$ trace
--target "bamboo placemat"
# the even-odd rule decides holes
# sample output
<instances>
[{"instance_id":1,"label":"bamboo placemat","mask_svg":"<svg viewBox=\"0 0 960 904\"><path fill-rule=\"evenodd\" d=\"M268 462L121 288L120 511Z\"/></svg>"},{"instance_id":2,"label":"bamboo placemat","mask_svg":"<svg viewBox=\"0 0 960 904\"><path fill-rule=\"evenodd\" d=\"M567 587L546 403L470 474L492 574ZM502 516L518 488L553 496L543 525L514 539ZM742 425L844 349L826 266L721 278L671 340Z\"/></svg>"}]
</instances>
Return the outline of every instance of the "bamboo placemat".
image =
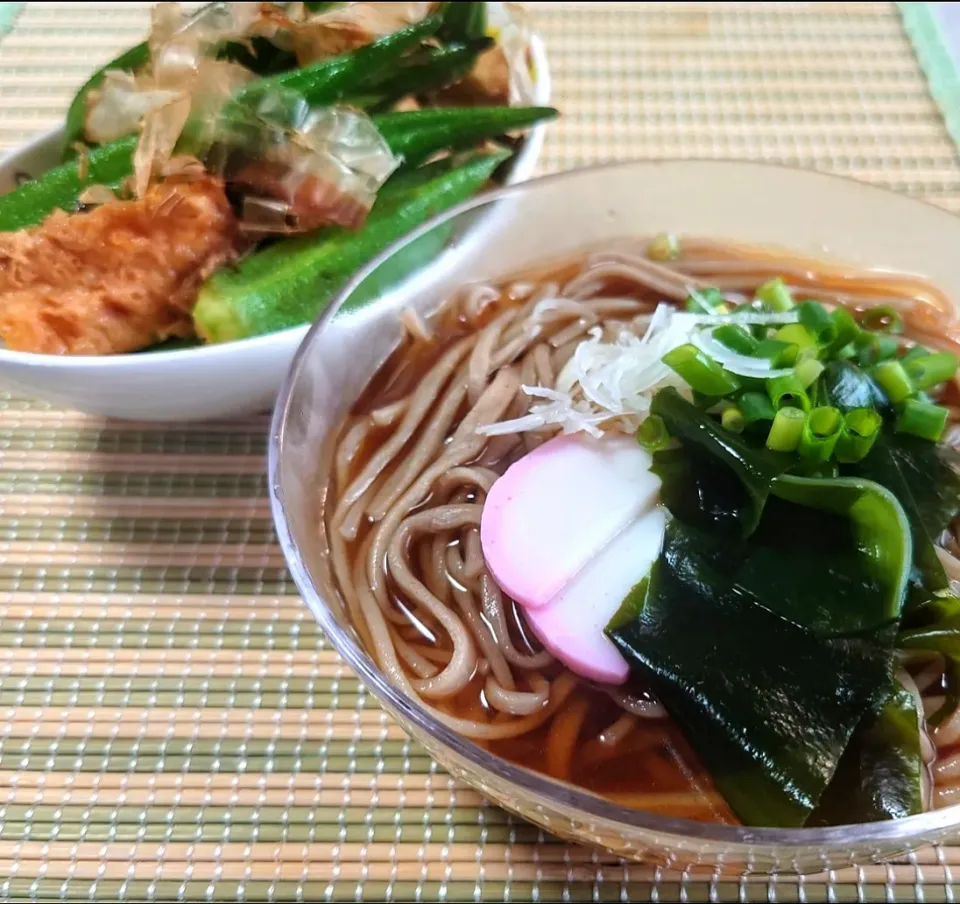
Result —
<instances>
[{"instance_id":1,"label":"bamboo placemat","mask_svg":"<svg viewBox=\"0 0 960 904\"><path fill-rule=\"evenodd\" d=\"M113 423L6 396L0 398L0 898L323 900L870 900L953 900L951 864L960 864L960 846L926 850L905 862L804 879L682 875L614 862L546 836L455 784L390 722L323 641L287 576L271 530L264 482L265 417L203 426ZM540 169L548 171L624 157L697 156L769 159L848 174L960 209L960 164L892 4L538 4L534 15L548 45L561 121L552 126ZM145 4L28 3L0 43L0 146L11 147L56 123L85 74L144 33Z\"/></svg>"}]
</instances>

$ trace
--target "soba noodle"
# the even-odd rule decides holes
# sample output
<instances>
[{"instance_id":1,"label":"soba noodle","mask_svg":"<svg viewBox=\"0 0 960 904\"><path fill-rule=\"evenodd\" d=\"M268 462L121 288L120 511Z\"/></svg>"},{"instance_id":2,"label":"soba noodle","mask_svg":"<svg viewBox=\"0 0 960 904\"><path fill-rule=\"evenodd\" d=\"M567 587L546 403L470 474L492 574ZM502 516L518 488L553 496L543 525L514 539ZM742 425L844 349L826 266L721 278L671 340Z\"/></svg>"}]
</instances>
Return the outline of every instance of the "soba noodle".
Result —
<instances>
[{"instance_id":1,"label":"soba noodle","mask_svg":"<svg viewBox=\"0 0 960 904\"><path fill-rule=\"evenodd\" d=\"M324 515L335 578L357 632L386 677L453 729L509 758L630 805L706 820L734 820L658 702L640 688L596 688L563 668L533 641L512 601L504 596L484 564L478 531L485 498L497 477L514 461L556 432L556 426L491 437L478 436L476 427L527 414L535 400L520 387L531 384L549 392L577 346L594 326L611 335L626 327L642 335L658 302L682 302L693 288L712 286L748 296L774 275L806 296L859 312L881 304L894 307L905 319L904 340L960 353L960 330L951 303L934 285L914 276L852 269L777 251L690 237L676 260L658 264L645 255L646 242L622 242L499 286L473 286L452 301L430 326L410 316L407 340L376 377L367 394L341 431ZM960 713L956 711L925 739L924 759L932 765L934 807L960 802ZM918 655L904 662L907 684L923 697L928 714L942 704L944 663L940 656ZM939 552L952 582L960 587L960 535L952 528L942 539ZM646 777L639 786L628 781L614 763L625 758ZM946 433L948 442L960 442L960 424Z\"/></svg>"}]
</instances>

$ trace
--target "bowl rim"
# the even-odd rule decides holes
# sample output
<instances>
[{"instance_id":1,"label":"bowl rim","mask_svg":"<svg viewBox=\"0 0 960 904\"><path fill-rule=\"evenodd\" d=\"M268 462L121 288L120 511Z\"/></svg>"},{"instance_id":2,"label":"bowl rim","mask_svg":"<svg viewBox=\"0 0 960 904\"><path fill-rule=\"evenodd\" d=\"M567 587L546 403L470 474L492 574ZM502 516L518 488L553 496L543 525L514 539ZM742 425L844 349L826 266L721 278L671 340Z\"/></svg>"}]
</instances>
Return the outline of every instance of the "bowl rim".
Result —
<instances>
[{"instance_id":1,"label":"bowl rim","mask_svg":"<svg viewBox=\"0 0 960 904\"><path fill-rule=\"evenodd\" d=\"M505 187L471 199L431 219L396 242L359 270L312 325L297 351L280 390L272 415L268 443L268 494L277 537L293 579L328 640L378 700L435 741L455 752L472 766L498 775L539 799L607 823L674 836L686 842L737 845L773 845L782 847L785 860L789 860L789 849L814 845L835 847L875 843L907 846L960 826L960 803L892 820L812 828L750 827L698 822L626 807L505 760L448 727L389 681L360 643L337 621L310 576L286 519L280 473L280 462L292 395L312 344L359 285L384 262L432 229L469 211L575 177L601 172L667 165L715 165L721 167L779 169L829 183L835 180L855 185L860 190L909 204L919 204L941 215L956 227L960 217L926 200L838 174L771 161L700 157L696 158L646 158L602 163L547 175Z\"/></svg>"},{"instance_id":2,"label":"bowl rim","mask_svg":"<svg viewBox=\"0 0 960 904\"><path fill-rule=\"evenodd\" d=\"M62 371L110 369L119 372L130 369L139 369L148 361L159 367L177 362L207 360L214 362L223 357L246 352L252 353L275 346L282 348L299 345L308 333L311 324L306 323L267 334L221 343L203 344L194 347L152 351L146 350L113 355L82 355L64 356L11 350L0 346L0 362L26 368ZM540 158L548 122L540 122L531 127L520 150L512 160L504 187L520 184L529 180ZM552 96L552 77L545 43L539 32L530 34L529 48L533 63L534 85L533 104L540 106L549 106ZM62 122L0 156L0 169L9 168L19 156L38 150L54 140L59 144L65 126Z\"/></svg>"}]
</instances>

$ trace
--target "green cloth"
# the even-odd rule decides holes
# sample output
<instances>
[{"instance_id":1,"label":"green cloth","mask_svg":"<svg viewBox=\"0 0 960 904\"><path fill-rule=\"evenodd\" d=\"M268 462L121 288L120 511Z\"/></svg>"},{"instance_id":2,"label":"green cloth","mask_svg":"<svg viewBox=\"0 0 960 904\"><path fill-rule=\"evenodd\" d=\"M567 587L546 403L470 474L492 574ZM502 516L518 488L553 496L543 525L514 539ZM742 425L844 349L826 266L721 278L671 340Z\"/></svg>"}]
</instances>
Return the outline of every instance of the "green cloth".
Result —
<instances>
[{"instance_id":1,"label":"green cloth","mask_svg":"<svg viewBox=\"0 0 960 904\"><path fill-rule=\"evenodd\" d=\"M23 5L22 3L8 2L0 2L0 37L8 33L12 27Z\"/></svg>"},{"instance_id":2,"label":"green cloth","mask_svg":"<svg viewBox=\"0 0 960 904\"><path fill-rule=\"evenodd\" d=\"M912 42L916 56L926 76L932 96L940 111L950 136L956 144L960 145L960 69L957 64L960 53L960 32L953 20L957 17L952 11L943 9L948 4L916 2L898 2L906 33Z\"/></svg>"}]
</instances>

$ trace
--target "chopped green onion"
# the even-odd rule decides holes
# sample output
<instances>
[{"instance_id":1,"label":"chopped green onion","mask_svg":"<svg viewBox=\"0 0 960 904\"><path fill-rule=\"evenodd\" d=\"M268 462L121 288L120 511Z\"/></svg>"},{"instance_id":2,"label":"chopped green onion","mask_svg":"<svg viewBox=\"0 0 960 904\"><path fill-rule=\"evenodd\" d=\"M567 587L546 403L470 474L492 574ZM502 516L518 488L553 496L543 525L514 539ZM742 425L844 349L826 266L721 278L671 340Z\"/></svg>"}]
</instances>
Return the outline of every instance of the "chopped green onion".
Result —
<instances>
[{"instance_id":1,"label":"chopped green onion","mask_svg":"<svg viewBox=\"0 0 960 904\"><path fill-rule=\"evenodd\" d=\"M657 415L649 415L640 425L636 433L636 438L639 444L650 452L665 448L670 443L671 439L663 419Z\"/></svg>"},{"instance_id":2,"label":"chopped green onion","mask_svg":"<svg viewBox=\"0 0 960 904\"><path fill-rule=\"evenodd\" d=\"M898 347L898 343L895 337L883 334L864 332L858 337L860 343L856 354L859 364L866 366L872 365L895 357Z\"/></svg>"},{"instance_id":3,"label":"chopped green onion","mask_svg":"<svg viewBox=\"0 0 960 904\"><path fill-rule=\"evenodd\" d=\"M922 357L932 354L929 350L922 346L918 345L914 345L899 359L904 365L908 362L916 358Z\"/></svg>"},{"instance_id":4,"label":"chopped green onion","mask_svg":"<svg viewBox=\"0 0 960 904\"><path fill-rule=\"evenodd\" d=\"M810 401L803 385L795 374L788 374L768 380L766 386L769 397L775 408L780 410L786 407L800 408L806 413L810 408Z\"/></svg>"},{"instance_id":5,"label":"chopped green onion","mask_svg":"<svg viewBox=\"0 0 960 904\"><path fill-rule=\"evenodd\" d=\"M925 390L951 379L956 375L958 366L957 358L952 354L944 352L921 356L916 356L911 359L901 359L901 363L912 381L915 388L919 390Z\"/></svg>"},{"instance_id":6,"label":"chopped green onion","mask_svg":"<svg viewBox=\"0 0 960 904\"><path fill-rule=\"evenodd\" d=\"M725 314L729 313L729 308L723 295L718 288L708 287L700 290L692 290L686 301L685 307L688 312L707 315Z\"/></svg>"},{"instance_id":7,"label":"chopped green onion","mask_svg":"<svg viewBox=\"0 0 960 904\"><path fill-rule=\"evenodd\" d=\"M756 297L766 304L775 312L784 312L793 308L794 304L790 291L779 277L760 286L756 292Z\"/></svg>"},{"instance_id":8,"label":"chopped green onion","mask_svg":"<svg viewBox=\"0 0 960 904\"><path fill-rule=\"evenodd\" d=\"M877 332L898 333L903 332L904 322L902 317L896 309L888 305L879 305L864 312L861 317L861 325L866 329Z\"/></svg>"},{"instance_id":9,"label":"chopped green onion","mask_svg":"<svg viewBox=\"0 0 960 904\"><path fill-rule=\"evenodd\" d=\"M797 357L805 357L812 354L816 354L818 347L817 341L804 325L797 323L790 323L775 331L774 336L777 340L795 345L798 350Z\"/></svg>"},{"instance_id":10,"label":"chopped green onion","mask_svg":"<svg viewBox=\"0 0 960 904\"><path fill-rule=\"evenodd\" d=\"M741 392L750 391L765 393L766 379L761 377L755 377L736 374L735 378L740 384L739 388Z\"/></svg>"},{"instance_id":11,"label":"chopped green onion","mask_svg":"<svg viewBox=\"0 0 960 904\"><path fill-rule=\"evenodd\" d=\"M829 314L835 330L835 338L828 348L828 352L836 353L843 349L850 343L854 341L860 332L860 328L848 310L842 307L837 307Z\"/></svg>"},{"instance_id":12,"label":"chopped green onion","mask_svg":"<svg viewBox=\"0 0 960 904\"><path fill-rule=\"evenodd\" d=\"M831 345L837 339L837 330L835 322L825 307L817 301L803 301L796 306L800 322L815 339L818 344L823 347Z\"/></svg>"},{"instance_id":13,"label":"chopped green onion","mask_svg":"<svg viewBox=\"0 0 960 904\"><path fill-rule=\"evenodd\" d=\"M721 417L721 423L724 428L735 433L740 433L744 430L746 423L742 413L739 408L731 405L723 410Z\"/></svg>"},{"instance_id":14,"label":"chopped green onion","mask_svg":"<svg viewBox=\"0 0 960 904\"><path fill-rule=\"evenodd\" d=\"M768 396L759 392L744 392L738 399L738 406L745 423L745 428L760 422L773 421L776 411Z\"/></svg>"},{"instance_id":15,"label":"chopped green onion","mask_svg":"<svg viewBox=\"0 0 960 904\"><path fill-rule=\"evenodd\" d=\"M737 390L740 384L735 376L722 368L718 363L691 344L686 344L673 349L663 356L663 362L670 367L697 392L710 397L721 397L726 396Z\"/></svg>"},{"instance_id":16,"label":"chopped green onion","mask_svg":"<svg viewBox=\"0 0 960 904\"><path fill-rule=\"evenodd\" d=\"M875 370L875 377L892 403L898 404L913 395L915 390L911 380L901 363L895 360L890 360L880 363Z\"/></svg>"},{"instance_id":17,"label":"chopped green onion","mask_svg":"<svg viewBox=\"0 0 960 904\"><path fill-rule=\"evenodd\" d=\"M837 407L815 407L809 414L803 425L799 446L799 453L808 460L818 462L825 462L829 460L840 435L844 419Z\"/></svg>"},{"instance_id":18,"label":"chopped green onion","mask_svg":"<svg viewBox=\"0 0 960 904\"><path fill-rule=\"evenodd\" d=\"M818 379L825 369L823 364L815 358L805 358L798 363L795 369L795 373L798 379L804 388L808 388Z\"/></svg>"},{"instance_id":19,"label":"chopped green onion","mask_svg":"<svg viewBox=\"0 0 960 904\"><path fill-rule=\"evenodd\" d=\"M798 448L806 419L806 415L800 409L787 407L779 410L775 417L766 441L766 446L773 451L791 452Z\"/></svg>"},{"instance_id":20,"label":"chopped green onion","mask_svg":"<svg viewBox=\"0 0 960 904\"><path fill-rule=\"evenodd\" d=\"M841 463L855 463L866 457L880 433L883 419L874 409L864 408L857 408L849 411L845 417L843 427L835 448L835 456Z\"/></svg>"},{"instance_id":21,"label":"chopped green onion","mask_svg":"<svg viewBox=\"0 0 960 904\"><path fill-rule=\"evenodd\" d=\"M895 357L899 348L899 342L894 336L878 335L876 338L876 352L878 361L883 361Z\"/></svg>"},{"instance_id":22,"label":"chopped green onion","mask_svg":"<svg viewBox=\"0 0 960 904\"><path fill-rule=\"evenodd\" d=\"M760 344L756 338L739 325L733 324L724 324L714 329L712 334L713 338L732 350L743 355L753 355Z\"/></svg>"},{"instance_id":23,"label":"chopped green onion","mask_svg":"<svg viewBox=\"0 0 960 904\"><path fill-rule=\"evenodd\" d=\"M679 256L679 243L675 235L671 233L660 233L652 239L647 249L647 255L649 259L660 262L672 261Z\"/></svg>"},{"instance_id":24,"label":"chopped green onion","mask_svg":"<svg viewBox=\"0 0 960 904\"><path fill-rule=\"evenodd\" d=\"M935 442L939 440L946 425L949 412L947 408L915 399L908 399L905 404L895 427L897 433L905 433Z\"/></svg>"},{"instance_id":25,"label":"chopped green onion","mask_svg":"<svg viewBox=\"0 0 960 904\"><path fill-rule=\"evenodd\" d=\"M769 360L772 367L777 368L792 366L796 361L799 350L796 345L773 338L766 338L758 343L754 356Z\"/></svg>"}]
</instances>

